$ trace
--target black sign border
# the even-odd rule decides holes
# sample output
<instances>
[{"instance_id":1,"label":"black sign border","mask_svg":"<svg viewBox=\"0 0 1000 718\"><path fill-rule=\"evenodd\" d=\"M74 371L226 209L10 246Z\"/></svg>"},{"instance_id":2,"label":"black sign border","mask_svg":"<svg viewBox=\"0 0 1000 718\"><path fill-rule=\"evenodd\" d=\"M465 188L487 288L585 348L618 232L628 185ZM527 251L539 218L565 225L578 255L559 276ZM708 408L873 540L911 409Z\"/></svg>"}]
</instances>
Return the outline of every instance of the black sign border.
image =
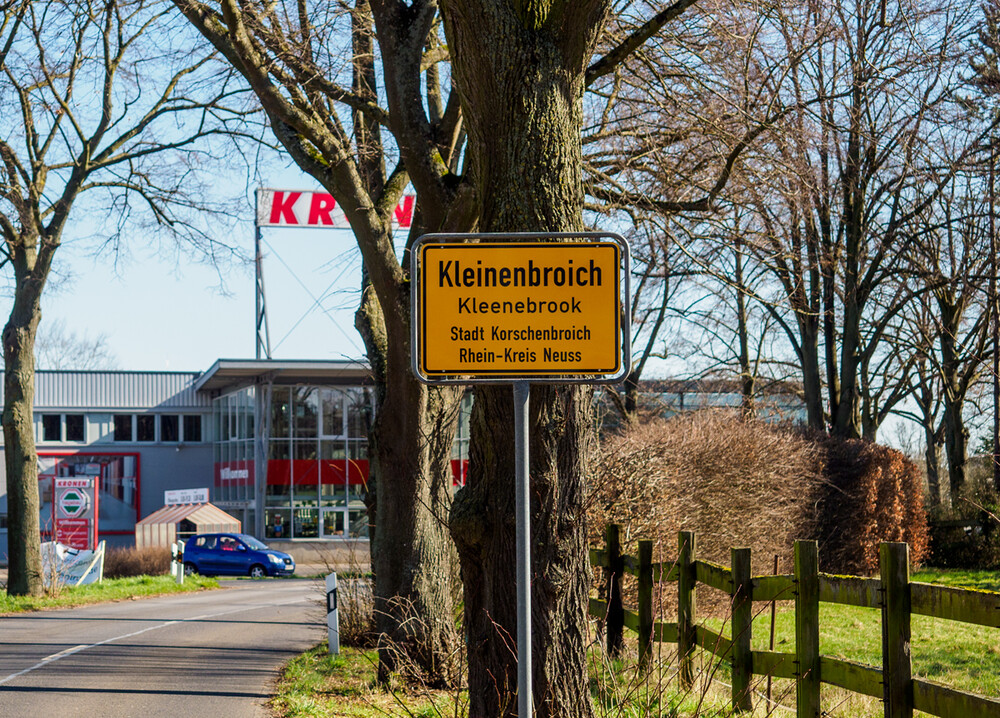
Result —
<instances>
[{"instance_id":1,"label":"black sign border","mask_svg":"<svg viewBox=\"0 0 1000 718\"><path fill-rule=\"evenodd\" d=\"M411 248L411 362L414 373L421 382L428 384L506 384L517 381L546 383L614 384L622 381L631 369L631 326L623 309L622 288L624 284L626 297L630 296L630 249L626 240L619 234L607 232L581 232L577 233L506 233L424 234ZM422 278L421 258L425 245L468 245L471 249L478 245L536 247L541 244L572 244L564 240L582 240L577 244L590 244L596 242L617 244L619 264L615 280L618 305L615 334L620 343L618 365L615 369L591 370L569 374L537 372L490 370L466 374L459 371L425 373L421 365L424 349L423 337L427 334L423 313L425 288Z\"/></svg>"}]
</instances>

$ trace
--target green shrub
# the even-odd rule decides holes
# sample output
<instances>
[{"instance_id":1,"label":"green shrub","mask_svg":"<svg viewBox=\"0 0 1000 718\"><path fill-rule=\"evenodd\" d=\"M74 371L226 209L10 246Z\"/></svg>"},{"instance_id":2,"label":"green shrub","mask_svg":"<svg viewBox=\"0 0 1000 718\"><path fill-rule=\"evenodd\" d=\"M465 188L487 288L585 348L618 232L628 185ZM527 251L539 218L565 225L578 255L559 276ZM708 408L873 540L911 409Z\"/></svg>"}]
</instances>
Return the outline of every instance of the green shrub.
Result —
<instances>
[{"instance_id":1,"label":"green shrub","mask_svg":"<svg viewBox=\"0 0 1000 718\"><path fill-rule=\"evenodd\" d=\"M961 496L954 497L951 506L943 504L932 509L930 529L930 550L929 565L941 568L980 569L1000 569L1000 518L1000 497L991 485L992 475L984 472L970 471L968 479L968 486Z\"/></svg>"}]
</instances>

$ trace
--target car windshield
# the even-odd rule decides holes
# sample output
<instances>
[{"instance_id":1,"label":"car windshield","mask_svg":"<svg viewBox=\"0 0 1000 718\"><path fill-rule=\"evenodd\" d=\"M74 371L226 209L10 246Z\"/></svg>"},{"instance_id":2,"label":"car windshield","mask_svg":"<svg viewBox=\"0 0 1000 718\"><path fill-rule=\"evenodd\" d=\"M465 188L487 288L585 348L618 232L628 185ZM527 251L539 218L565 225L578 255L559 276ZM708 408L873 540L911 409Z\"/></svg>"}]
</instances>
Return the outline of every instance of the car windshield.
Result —
<instances>
[{"instance_id":1,"label":"car windshield","mask_svg":"<svg viewBox=\"0 0 1000 718\"><path fill-rule=\"evenodd\" d=\"M264 550L269 549L267 545L252 536L242 534L238 537L249 547L256 550Z\"/></svg>"}]
</instances>

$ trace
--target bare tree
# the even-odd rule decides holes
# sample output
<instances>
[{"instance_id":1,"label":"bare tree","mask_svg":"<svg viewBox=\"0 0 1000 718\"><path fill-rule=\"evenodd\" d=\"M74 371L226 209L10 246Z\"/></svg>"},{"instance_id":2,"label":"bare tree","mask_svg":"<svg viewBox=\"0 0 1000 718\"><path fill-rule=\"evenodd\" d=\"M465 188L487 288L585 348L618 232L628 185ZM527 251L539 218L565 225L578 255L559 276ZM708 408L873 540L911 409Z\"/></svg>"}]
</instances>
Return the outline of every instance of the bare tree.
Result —
<instances>
[{"instance_id":1,"label":"bare tree","mask_svg":"<svg viewBox=\"0 0 1000 718\"><path fill-rule=\"evenodd\" d=\"M348 9L340 45L334 5L222 1L219 11L191 0L175 0L179 8L249 81L270 119L273 132L297 163L330 190L349 218L364 259L366 289L358 320L379 389L379 412L371 435L376 486L373 560L382 627L396 641L427 647L424 669L441 678L452 639L446 580L451 558L439 526L449 501L448 459L459 392L421 387L410 374L408 255L397 256L391 245L391 211L408 181L418 192L417 226L409 241L423 231L460 230L577 230L582 228L581 153L582 95L585 84L614 71L618 63L692 3L685 0L654 14L588 68L595 43L612 4L607 0L528 6L512 2L470 3L433 1L359 0ZM537 645L536 705L548 715L587 715L583 635L587 568L582 519L582 486L589 435L590 391L539 386L535 391L532 530L540 548L535 559ZM470 691L478 716L509 712L512 708L494 695L511 689L516 664L495 637L498 631L513 633L515 618L509 590L515 548L505 522L514 498L508 471L513 465L509 392L477 392L469 484L459 493L451 513L451 532L458 546L464 581ZM457 91L448 93L437 65L447 59ZM383 656L381 675L392 667Z\"/></svg>"},{"instance_id":2,"label":"bare tree","mask_svg":"<svg viewBox=\"0 0 1000 718\"><path fill-rule=\"evenodd\" d=\"M783 300L771 309L800 362L810 426L843 435L873 437L888 412L908 395L907 368L885 343L914 294L896 279L906 268L902 259L919 239L911 230L974 153L988 126L971 122L959 92L967 82L961 71L971 20L969 8L952 3L922 0L889 7L884 17L880 6L858 2L778 4L757 47L783 48L792 60L783 73L756 71L775 85L773 92L788 107L799 106L745 158L741 197L757 212L749 247L783 290ZM751 56L758 68L767 68L771 55L762 51Z\"/></svg>"},{"instance_id":3,"label":"bare tree","mask_svg":"<svg viewBox=\"0 0 1000 718\"><path fill-rule=\"evenodd\" d=\"M794 112L804 113L819 100L811 96L788 97L782 81L788 65L799 62L812 45L808 42L776 47L768 32L773 33L773 13L741 2L702 2L647 46L641 48L596 90L585 142L588 193L594 198L591 207L639 226L652 225L662 229L660 256L644 261L640 250L636 284L640 292L633 300L633 321L641 324L633 354L638 358L626 383L623 409L628 403L654 346L663 346L657 333L667 327L700 339L689 343L698 368L690 373L738 372L746 411L751 413L761 355L751 358L750 317L764 300L755 254L743 245L742 232L727 224L731 178L740 176L740 163L757 140L782 129ZM650 301L650 290L670 288L662 302ZM705 299L706 293L723 293L728 300L717 303ZM698 275L703 277L701 288L685 290ZM699 307L688 312L683 297ZM707 306L723 312L707 313Z\"/></svg>"},{"instance_id":4,"label":"bare tree","mask_svg":"<svg viewBox=\"0 0 1000 718\"><path fill-rule=\"evenodd\" d=\"M41 326L36 337L35 352L35 364L37 369L48 370L106 370L118 368L118 361L109 345L108 337L103 333L93 337L85 333L80 334L67 328L65 321L59 320Z\"/></svg>"},{"instance_id":5,"label":"bare tree","mask_svg":"<svg viewBox=\"0 0 1000 718\"><path fill-rule=\"evenodd\" d=\"M240 121L245 113L226 74L209 59L176 49L171 38L185 28L169 18L170 5L142 0L98 2L54 0L6 5L0 59L5 82L0 85L0 104L17 114L17 121L7 123L0 138L0 234L3 238L3 264L11 266L14 278L14 300L3 333L5 380L3 421L9 514L9 594L38 594L42 591L39 539L38 486L32 418L35 340L41 315L40 300L58 250L72 218L84 210L106 209L110 217L106 239L115 243L129 214L147 214L151 221L211 253L221 248L202 232L187 212L206 203L196 182L197 151L218 136L228 134L227 120Z\"/></svg>"},{"instance_id":6,"label":"bare tree","mask_svg":"<svg viewBox=\"0 0 1000 718\"><path fill-rule=\"evenodd\" d=\"M998 274L1000 247L997 236L996 217L996 184L997 138L995 132L990 138L991 149L988 192L990 207L990 251L993 258L989 285L993 362L992 367L993 423L992 440L994 488L1000 493L1000 294ZM978 46L973 46L971 64L974 75L973 81L981 95L983 111L994 116L998 115L997 98L1000 93L1000 4L995 0L987 0L982 5L983 21L980 25L977 34Z\"/></svg>"},{"instance_id":7,"label":"bare tree","mask_svg":"<svg viewBox=\"0 0 1000 718\"><path fill-rule=\"evenodd\" d=\"M914 244L912 259L914 266L908 275L917 278L928 293L932 308L923 343L931 339L937 350L925 354L938 376L942 406L942 426L948 466L951 497L958 497L965 486L970 433L965 418L967 399L973 386L988 372L992 349L989 302L982 289L991 271L988 194L984 189L982 172L973 169L955 178L917 227L921 240Z\"/></svg>"},{"instance_id":8,"label":"bare tree","mask_svg":"<svg viewBox=\"0 0 1000 718\"><path fill-rule=\"evenodd\" d=\"M457 96L442 79L438 66L448 59L436 3L356 0L351 7L334 3L222 1L217 8L195 0L175 0L177 6L202 34L247 79L268 118L273 134L297 165L329 191L347 215L363 259L362 297L354 322L364 341L375 382L376 409L369 432L371 467L368 502L378 628L387 642L380 652L379 680L386 682L401 653L432 685L454 684L460 640L455 626L457 565L447 526L452 494L451 453L462 390L428 387L417 381L410 369L409 247L424 231L469 230L474 226L473 188L459 171L465 135ZM405 250L398 255L393 244L393 212L408 183L418 190L418 206Z\"/></svg>"}]
</instances>

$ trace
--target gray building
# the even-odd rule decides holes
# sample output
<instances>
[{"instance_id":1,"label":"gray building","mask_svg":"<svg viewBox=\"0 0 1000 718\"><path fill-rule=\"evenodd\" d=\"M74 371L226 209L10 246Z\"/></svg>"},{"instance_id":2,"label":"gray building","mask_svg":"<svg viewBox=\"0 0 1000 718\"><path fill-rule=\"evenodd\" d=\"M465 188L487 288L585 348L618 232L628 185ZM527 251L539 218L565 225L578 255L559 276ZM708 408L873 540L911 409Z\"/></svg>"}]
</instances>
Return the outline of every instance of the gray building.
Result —
<instances>
[{"instance_id":1,"label":"gray building","mask_svg":"<svg viewBox=\"0 0 1000 718\"><path fill-rule=\"evenodd\" d=\"M209 487L211 501L243 521L244 530L269 539L337 540L367 536L364 499L368 477L367 428L374 410L368 366L352 361L219 360L203 373L114 371L39 371L36 375L34 418L39 465L42 531L52 529L52 486L54 477L93 476L99 481L99 535L112 545L133 544L135 523L163 506L165 490ZM0 562L5 562L7 547L5 480L0 486ZM464 472L464 438L458 439L453 467L459 482Z\"/></svg>"}]
</instances>

